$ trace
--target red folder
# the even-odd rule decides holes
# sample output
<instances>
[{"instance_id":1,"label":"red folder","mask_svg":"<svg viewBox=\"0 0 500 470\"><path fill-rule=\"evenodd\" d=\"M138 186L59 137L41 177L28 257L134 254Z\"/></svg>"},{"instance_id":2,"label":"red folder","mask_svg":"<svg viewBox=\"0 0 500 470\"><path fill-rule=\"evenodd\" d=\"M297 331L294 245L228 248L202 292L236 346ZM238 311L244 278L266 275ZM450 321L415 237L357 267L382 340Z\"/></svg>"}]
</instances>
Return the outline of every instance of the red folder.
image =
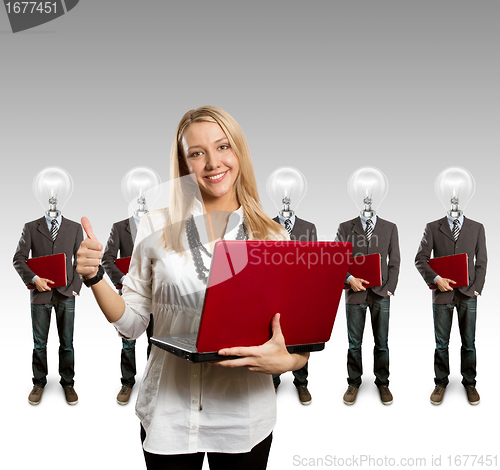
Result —
<instances>
[{"instance_id":1,"label":"red folder","mask_svg":"<svg viewBox=\"0 0 500 470\"><path fill-rule=\"evenodd\" d=\"M67 281L66 268L66 255L63 253L33 258L27 260L28 267L38 276L42 278L48 279L54 282L54 284L49 284L50 287L59 287L66 286ZM28 285L28 289L35 289L35 285L32 284Z\"/></svg>"},{"instance_id":2,"label":"red folder","mask_svg":"<svg viewBox=\"0 0 500 470\"><path fill-rule=\"evenodd\" d=\"M125 275L128 273L131 260L131 257L126 257L122 258L117 258L115 261L115 266ZM115 289L121 289L122 287L121 285L117 285Z\"/></svg>"},{"instance_id":3,"label":"red folder","mask_svg":"<svg viewBox=\"0 0 500 470\"><path fill-rule=\"evenodd\" d=\"M357 256L350 258L348 273L354 277L363 279L369 282L369 284L364 284L365 287L377 287L382 285L381 264L381 255L378 253L373 254ZM350 285L346 284L343 289L350 289Z\"/></svg>"},{"instance_id":4,"label":"red folder","mask_svg":"<svg viewBox=\"0 0 500 470\"><path fill-rule=\"evenodd\" d=\"M459 287L468 286L469 281L468 270L468 255L465 253L460 254L434 258L429 260L429 266L440 276L444 278L450 279L456 282L456 284L451 284L452 288ZM428 287L431 289L437 289L437 285L432 285Z\"/></svg>"}]
</instances>

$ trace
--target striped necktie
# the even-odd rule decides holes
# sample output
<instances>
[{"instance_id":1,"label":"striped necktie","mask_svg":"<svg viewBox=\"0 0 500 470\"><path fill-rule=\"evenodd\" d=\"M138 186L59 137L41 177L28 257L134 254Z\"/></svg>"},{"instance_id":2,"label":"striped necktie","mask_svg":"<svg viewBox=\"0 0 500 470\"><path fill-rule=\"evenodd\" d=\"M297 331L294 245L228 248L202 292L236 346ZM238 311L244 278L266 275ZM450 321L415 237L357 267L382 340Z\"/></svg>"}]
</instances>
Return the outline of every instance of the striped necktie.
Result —
<instances>
[{"instance_id":1,"label":"striped necktie","mask_svg":"<svg viewBox=\"0 0 500 470\"><path fill-rule=\"evenodd\" d=\"M373 231L372 223L373 225L373 223L371 219L367 219L366 224L365 234L368 242L370 241Z\"/></svg>"},{"instance_id":2,"label":"striped necktie","mask_svg":"<svg viewBox=\"0 0 500 470\"><path fill-rule=\"evenodd\" d=\"M292 228L291 223L289 219L286 219L285 222L285 227L287 230L290 236L291 236L292 230Z\"/></svg>"},{"instance_id":3,"label":"striped necktie","mask_svg":"<svg viewBox=\"0 0 500 470\"><path fill-rule=\"evenodd\" d=\"M59 230L59 228L56 219L52 219L52 226L50 232L51 237L54 242L56 238Z\"/></svg>"},{"instance_id":4,"label":"striped necktie","mask_svg":"<svg viewBox=\"0 0 500 470\"><path fill-rule=\"evenodd\" d=\"M459 223L458 219L455 219L453 222L453 226L452 233L454 240L457 241L460 231Z\"/></svg>"}]
</instances>

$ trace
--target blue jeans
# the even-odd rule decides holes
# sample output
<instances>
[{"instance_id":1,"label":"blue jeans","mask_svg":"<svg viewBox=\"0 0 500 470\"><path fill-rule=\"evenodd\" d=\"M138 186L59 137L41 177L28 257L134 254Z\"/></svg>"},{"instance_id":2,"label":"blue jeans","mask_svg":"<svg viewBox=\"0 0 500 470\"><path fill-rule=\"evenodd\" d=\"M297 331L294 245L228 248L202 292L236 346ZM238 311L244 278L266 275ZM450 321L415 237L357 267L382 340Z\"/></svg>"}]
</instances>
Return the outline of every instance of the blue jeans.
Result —
<instances>
[{"instance_id":1,"label":"blue jeans","mask_svg":"<svg viewBox=\"0 0 500 470\"><path fill-rule=\"evenodd\" d=\"M307 386L309 381L307 380L308 374L308 361L301 369L293 371L294 379L293 384L297 387L304 385ZM276 389L281 383L280 374L272 374L274 385Z\"/></svg>"},{"instance_id":2,"label":"blue jeans","mask_svg":"<svg viewBox=\"0 0 500 470\"><path fill-rule=\"evenodd\" d=\"M121 364L120 362L122 376L121 381L122 385L133 387L135 383L136 368L135 349L136 340L128 340L122 337ZM150 316L150 321L146 333L149 340L153 334L154 323L152 313ZM148 343L147 355L148 359L151 349L151 343Z\"/></svg>"},{"instance_id":3,"label":"blue jeans","mask_svg":"<svg viewBox=\"0 0 500 470\"><path fill-rule=\"evenodd\" d=\"M60 383L63 387L67 385L74 385L74 357L73 340L74 320L75 298L64 296L55 290L53 290L51 301L46 304L31 304L31 313L34 345L32 366L33 370L33 384L44 387L47 382L48 365L47 364L47 345L52 309L54 306L59 339L59 365Z\"/></svg>"},{"instance_id":4,"label":"blue jeans","mask_svg":"<svg viewBox=\"0 0 500 470\"><path fill-rule=\"evenodd\" d=\"M449 362L449 342L454 308L456 308L458 315L458 322L461 339L461 367L462 383L464 386L476 384L476 358L475 337L476 319L477 297L468 297L456 290L452 303L441 305L437 304L433 304L433 311L436 347L434 356L435 384L446 387L449 382L448 378L450 373Z\"/></svg>"},{"instance_id":5,"label":"blue jeans","mask_svg":"<svg viewBox=\"0 0 500 470\"><path fill-rule=\"evenodd\" d=\"M359 387L362 381L361 378L363 372L362 365L362 341L367 307L370 311L372 328L374 340L374 366L375 384L378 386L387 386L389 383L389 358L388 337L390 297L383 297L373 293L371 289L368 289L366 301L364 303L356 305L352 304L346 304L347 325L349 345L347 360L348 379L347 380L349 384Z\"/></svg>"}]
</instances>

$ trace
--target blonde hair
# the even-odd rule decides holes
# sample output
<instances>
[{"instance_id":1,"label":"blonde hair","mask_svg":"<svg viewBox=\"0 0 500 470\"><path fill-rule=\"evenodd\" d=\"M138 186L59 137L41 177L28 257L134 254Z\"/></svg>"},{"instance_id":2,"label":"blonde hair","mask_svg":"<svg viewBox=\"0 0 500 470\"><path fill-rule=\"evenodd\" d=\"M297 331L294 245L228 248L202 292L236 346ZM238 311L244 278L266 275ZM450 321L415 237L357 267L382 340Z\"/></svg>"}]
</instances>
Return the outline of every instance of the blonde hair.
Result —
<instances>
[{"instance_id":1,"label":"blonde hair","mask_svg":"<svg viewBox=\"0 0 500 470\"><path fill-rule=\"evenodd\" d=\"M185 131L190 125L196 122L213 122L219 125L227 137L233 151L239 162L239 173L235 182L236 197L243 210L245 218L245 224L249 239L265 240L286 238L280 225L273 221L263 210L260 201L252 162L249 147L242 130L234 118L222 109L212 106L203 106L196 109L188 111L179 122L171 149L170 168L170 177L173 183L171 187L169 208L167 212L167 222L164 232L164 240L167 248L182 253L183 249L181 237L185 227L185 221L192 208L198 188L194 178L180 178L189 175L183 152L182 138Z\"/></svg>"}]
</instances>

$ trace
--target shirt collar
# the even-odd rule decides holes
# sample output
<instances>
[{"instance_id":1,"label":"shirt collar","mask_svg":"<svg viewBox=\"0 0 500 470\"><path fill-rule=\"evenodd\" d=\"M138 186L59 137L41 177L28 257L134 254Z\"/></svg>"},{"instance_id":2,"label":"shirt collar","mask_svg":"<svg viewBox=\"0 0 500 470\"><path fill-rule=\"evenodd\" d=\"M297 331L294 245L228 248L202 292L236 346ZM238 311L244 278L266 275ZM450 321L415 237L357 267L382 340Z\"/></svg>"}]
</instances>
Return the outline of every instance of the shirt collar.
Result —
<instances>
[{"instance_id":1,"label":"shirt collar","mask_svg":"<svg viewBox=\"0 0 500 470\"><path fill-rule=\"evenodd\" d=\"M46 214L45 216L46 222L49 227L52 225L52 220L55 219L51 217ZM59 214L59 216L55 218L59 227L61 226L62 218L62 214Z\"/></svg>"},{"instance_id":2,"label":"shirt collar","mask_svg":"<svg viewBox=\"0 0 500 470\"><path fill-rule=\"evenodd\" d=\"M454 222L454 220L458 220L460 227L462 227L464 220L464 215L462 214L456 219L447 214L447 219L450 226L453 226Z\"/></svg>"},{"instance_id":3,"label":"shirt collar","mask_svg":"<svg viewBox=\"0 0 500 470\"><path fill-rule=\"evenodd\" d=\"M278 214L279 222L281 225L285 226L285 221L288 219L286 219L280 214ZM294 213L288 220L290 220L290 222L292 225L293 226L295 225L296 217Z\"/></svg>"},{"instance_id":4,"label":"shirt collar","mask_svg":"<svg viewBox=\"0 0 500 470\"><path fill-rule=\"evenodd\" d=\"M360 216L359 216L361 220L363 227L365 227L368 219L364 216L361 213ZM373 226L374 227L375 227L377 220L377 215L375 214L371 219Z\"/></svg>"}]
</instances>

